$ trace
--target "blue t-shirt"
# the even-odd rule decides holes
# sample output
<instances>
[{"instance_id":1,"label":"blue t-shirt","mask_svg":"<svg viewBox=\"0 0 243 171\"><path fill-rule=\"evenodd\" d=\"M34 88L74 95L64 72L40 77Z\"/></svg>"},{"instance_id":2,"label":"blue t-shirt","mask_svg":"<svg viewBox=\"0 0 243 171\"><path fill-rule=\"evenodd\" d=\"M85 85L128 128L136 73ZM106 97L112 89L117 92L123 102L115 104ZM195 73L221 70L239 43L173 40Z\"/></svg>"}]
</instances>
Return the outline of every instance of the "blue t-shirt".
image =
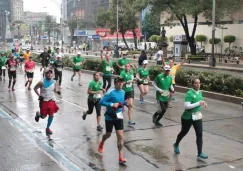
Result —
<instances>
[{"instance_id":1,"label":"blue t-shirt","mask_svg":"<svg viewBox=\"0 0 243 171\"><path fill-rule=\"evenodd\" d=\"M14 59L17 59L19 56L19 54L17 53L13 53L14 57Z\"/></svg>"},{"instance_id":2,"label":"blue t-shirt","mask_svg":"<svg viewBox=\"0 0 243 171\"><path fill-rule=\"evenodd\" d=\"M125 97L125 92L123 90L119 90L119 91L114 88L112 89L110 89L104 96L100 101L100 103L101 105L106 107L106 111L105 114L108 113L116 115L114 114L121 112L122 112L122 108L118 108L115 112L111 106L112 102L113 104L116 103L123 103L121 104L126 105L124 95ZM115 120L107 115L105 115L105 120Z\"/></svg>"}]
</instances>

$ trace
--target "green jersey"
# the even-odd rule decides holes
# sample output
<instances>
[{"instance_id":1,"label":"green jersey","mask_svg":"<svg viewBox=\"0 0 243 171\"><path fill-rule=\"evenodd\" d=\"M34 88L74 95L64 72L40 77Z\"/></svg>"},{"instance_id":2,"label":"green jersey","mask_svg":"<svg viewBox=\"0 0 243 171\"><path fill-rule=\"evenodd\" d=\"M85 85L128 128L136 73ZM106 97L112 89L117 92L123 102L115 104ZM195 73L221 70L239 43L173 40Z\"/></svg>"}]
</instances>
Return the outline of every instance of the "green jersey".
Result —
<instances>
[{"instance_id":1,"label":"green jersey","mask_svg":"<svg viewBox=\"0 0 243 171\"><path fill-rule=\"evenodd\" d=\"M133 84L132 80L133 82L134 77L134 73L132 69L130 72L123 71L120 75L120 76L123 80L125 82L130 81L132 82L128 83L124 84L123 89L125 92L131 92L133 89Z\"/></svg>"},{"instance_id":2,"label":"green jersey","mask_svg":"<svg viewBox=\"0 0 243 171\"><path fill-rule=\"evenodd\" d=\"M4 66L5 66L7 59L4 55L3 57L0 57L0 67ZM2 68L0 68L0 69L1 69Z\"/></svg>"},{"instance_id":3,"label":"green jersey","mask_svg":"<svg viewBox=\"0 0 243 171\"><path fill-rule=\"evenodd\" d=\"M93 79L90 83L88 88L92 90L90 91L98 91L102 89L102 82L101 81L97 82L94 80ZM100 94L89 94L88 98L94 99L98 99L102 97L101 96Z\"/></svg>"},{"instance_id":4,"label":"green jersey","mask_svg":"<svg viewBox=\"0 0 243 171\"><path fill-rule=\"evenodd\" d=\"M73 62L75 65L74 64L73 69L77 70L81 70L81 66L83 59L81 56L76 56L74 57L73 58Z\"/></svg>"},{"instance_id":5,"label":"green jersey","mask_svg":"<svg viewBox=\"0 0 243 171\"><path fill-rule=\"evenodd\" d=\"M49 61L50 65L53 65L55 61L55 58L53 57L51 57Z\"/></svg>"},{"instance_id":6,"label":"green jersey","mask_svg":"<svg viewBox=\"0 0 243 171\"><path fill-rule=\"evenodd\" d=\"M113 61L109 60L109 63L105 60L102 61L103 70L103 74L106 75L111 75L113 67Z\"/></svg>"},{"instance_id":7,"label":"green jersey","mask_svg":"<svg viewBox=\"0 0 243 171\"><path fill-rule=\"evenodd\" d=\"M147 84L148 84L149 70L149 68L144 68L142 67L138 69L138 74L142 82L142 83Z\"/></svg>"},{"instance_id":8,"label":"green jersey","mask_svg":"<svg viewBox=\"0 0 243 171\"><path fill-rule=\"evenodd\" d=\"M130 60L126 58L127 59L122 58L118 60L118 64L122 67L124 68L120 69L120 73L125 70L125 65L131 62L130 61Z\"/></svg>"},{"instance_id":9,"label":"green jersey","mask_svg":"<svg viewBox=\"0 0 243 171\"><path fill-rule=\"evenodd\" d=\"M162 74L159 74L154 80L154 81L158 88L159 88L164 91L168 91L167 92L170 90L172 83L172 78L169 74L169 76L165 76L163 72ZM158 91L156 91L156 99L159 101L168 102L169 98L169 96L162 96L160 92Z\"/></svg>"},{"instance_id":10,"label":"green jersey","mask_svg":"<svg viewBox=\"0 0 243 171\"><path fill-rule=\"evenodd\" d=\"M203 99L202 93L203 92L199 90L197 91L193 90L195 89L191 89L186 93L185 98L185 102L190 102L192 104L199 102ZM183 119L187 119L188 120L192 119L192 114L196 112L200 112L201 111L201 107L200 105L196 107L191 109L186 109L183 114L182 117Z\"/></svg>"}]
</instances>

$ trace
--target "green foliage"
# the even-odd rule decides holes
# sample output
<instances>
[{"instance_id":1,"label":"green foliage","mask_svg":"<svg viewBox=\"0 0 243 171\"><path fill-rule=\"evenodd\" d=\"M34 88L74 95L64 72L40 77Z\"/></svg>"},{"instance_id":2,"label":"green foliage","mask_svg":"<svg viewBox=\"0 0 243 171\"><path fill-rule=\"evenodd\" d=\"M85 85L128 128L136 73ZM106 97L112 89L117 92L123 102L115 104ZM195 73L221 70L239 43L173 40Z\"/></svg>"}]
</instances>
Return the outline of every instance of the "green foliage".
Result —
<instances>
[{"instance_id":1,"label":"green foliage","mask_svg":"<svg viewBox=\"0 0 243 171\"><path fill-rule=\"evenodd\" d=\"M224 37L224 42L229 44L229 51L230 49L231 42L232 43L236 41L236 37L232 35L228 35Z\"/></svg>"},{"instance_id":2,"label":"green foliage","mask_svg":"<svg viewBox=\"0 0 243 171\"><path fill-rule=\"evenodd\" d=\"M143 32L146 32L147 36L147 38L151 37L153 35L159 35L160 33L160 14L149 13L148 12L145 16L143 23Z\"/></svg>"},{"instance_id":3,"label":"green foliage","mask_svg":"<svg viewBox=\"0 0 243 171\"><path fill-rule=\"evenodd\" d=\"M215 37L214 42L215 45L221 42L221 39L220 38L216 38ZM212 37L209 41L210 44L212 44Z\"/></svg>"},{"instance_id":4,"label":"green foliage","mask_svg":"<svg viewBox=\"0 0 243 171\"><path fill-rule=\"evenodd\" d=\"M49 44L50 42L50 36L52 31L53 31L57 24L55 19L51 16L47 15L49 16L46 16L44 23L44 28L46 33L47 31L49 39Z\"/></svg>"},{"instance_id":5,"label":"green foliage","mask_svg":"<svg viewBox=\"0 0 243 171\"><path fill-rule=\"evenodd\" d=\"M103 8L99 8L97 11L96 24L98 27L102 27L103 29L107 24L108 26L109 19L110 21L110 16L109 11L108 11Z\"/></svg>"},{"instance_id":6,"label":"green foliage","mask_svg":"<svg viewBox=\"0 0 243 171\"><path fill-rule=\"evenodd\" d=\"M171 35L169 39L171 43L172 41L173 43L174 38L173 34L172 37Z\"/></svg>"},{"instance_id":7,"label":"green foliage","mask_svg":"<svg viewBox=\"0 0 243 171\"><path fill-rule=\"evenodd\" d=\"M207 39L208 38L204 35L197 35L195 39L196 41L201 43L201 48L202 46L202 42L205 42Z\"/></svg>"},{"instance_id":8,"label":"green foliage","mask_svg":"<svg viewBox=\"0 0 243 171\"><path fill-rule=\"evenodd\" d=\"M72 19L65 21L65 22L69 28L69 30L71 34L72 39L71 40L71 47L73 43L75 30L77 29L77 23L78 25L77 20L73 19Z\"/></svg>"},{"instance_id":9,"label":"green foliage","mask_svg":"<svg viewBox=\"0 0 243 171\"><path fill-rule=\"evenodd\" d=\"M157 40L158 36L156 35L152 35L149 39L150 42L157 42Z\"/></svg>"},{"instance_id":10,"label":"green foliage","mask_svg":"<svg viewBox=\"0 0 243 171\"><path fill-rule=\"evenodd\" d=\"M168 38L166 36L164 40L163 39L161 35L160 35L158 36L157 37L157 42L162 42L163 41L167 42Z\"/></svg>"}]
</instances>

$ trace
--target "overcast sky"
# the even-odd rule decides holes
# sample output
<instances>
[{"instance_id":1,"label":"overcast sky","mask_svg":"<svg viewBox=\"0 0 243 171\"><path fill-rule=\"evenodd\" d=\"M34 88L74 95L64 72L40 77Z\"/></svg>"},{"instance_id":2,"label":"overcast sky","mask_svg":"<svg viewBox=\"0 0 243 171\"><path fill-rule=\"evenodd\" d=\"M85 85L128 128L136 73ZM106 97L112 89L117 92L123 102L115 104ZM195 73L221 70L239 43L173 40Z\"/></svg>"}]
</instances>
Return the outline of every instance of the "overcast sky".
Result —
<instances>
[{"instance_id":1,"label":"overcast sky","mask_svg":"<svg viewBox=\"0 0 243 171\"><path fill-rule=\"evenodd\" d=\"M58 4L60 4L61 0L23 0L24 2L24 11L41 12L48 12L50 16L51 15L57 17L57 21L60 21L60 16L61 16L60 12L60 8Z\"/></svg>"}]
</instances>

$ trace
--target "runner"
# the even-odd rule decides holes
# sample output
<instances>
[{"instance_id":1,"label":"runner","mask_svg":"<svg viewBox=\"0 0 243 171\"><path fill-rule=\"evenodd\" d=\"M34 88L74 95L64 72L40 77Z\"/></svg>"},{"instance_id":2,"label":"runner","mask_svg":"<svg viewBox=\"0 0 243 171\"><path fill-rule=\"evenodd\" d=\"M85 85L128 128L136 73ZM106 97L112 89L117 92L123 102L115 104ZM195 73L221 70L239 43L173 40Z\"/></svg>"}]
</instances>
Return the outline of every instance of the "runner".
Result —
<instances>
[{"instance_id":1,"label":"runner","mask_svg":"<svg viewBox=\"0 0 243 171\"><path fill-rule=\"evenodd\" d=\"M93 112L94 107L95 107L97 116L97 129L98 131L102 131L103 127L100 125L101 119L101 104L100 106L99 102L101 98L101 91L105 92L105 89L102 89L102 82L100 80L100 74L99 72L95 72L93 76L93 80L89 83L88 92L89 96L88 97L88 111L86 111L84 112L82 117L84 121L86 118L87 114L92 114Z\"/></svg>"},{"instance_id":2,"label":"runner","mask_svg":"<svg viewBox=\"0 0 243 171\"><path fill-rule=\"evenodd\" d=\"M81 79L81 67L83 64L83 58L81 56L81 52L79 52L78 51L77 56L73 57L73 62L72 60L73 68L73 72L74 72L71 78L71 81L73 81L73 78L76 74L78 71L79 79L79 86L82 86Z\"/></svg>"},{"instance_id":3,"label":"runner","mask_svg":"<svg viewBox=\"0 0 243 171\"><path fill-rule=\"evenodd\" d=\"M28 90L31 90L31 87L30 89L34 75L35 63L32 59L31 55L29 58L29 62L28 60L25 64L25 71L27 75L27 79L28 79L25 84L25 86L26 88L29 82Z\"/></svg>"},{"instance_id":4,"label":"runner","mask_svg":"<svg viewBox=\"0 0 243 171\"><path fill-rule=\"evenodd\" d=\"M162 65L162 62L163 52L161 47L159 47L159 51L156 53L155 60L157 61L157 65Z\"/></svg>"},{"instance_id":5,"label":"runner","mask_svg":"<svg viewBox=\"0 0 243 171\"><path fill-rule=\"evenodd\" d=\"M3 76L3 80L5 81L6 68L5 64L6 64L7 59L3 52L1 52L0 57L0 80L2 80L2 74Z\"/></svg>"},{"instance_id":6,"label":"runner","mask_svg":"<svg viewBox=\"0 0 243 171\"><path fill-rule=\"evenodd\" d=\"M40 70L41 72L44 67L44 69L43 76L44 74L47 70L47 68L49 63L50 55L47 51L47 48L44 48L44 52L41 53L40 56L42 66Z\"/></svg>"},{"instance_id":7,"label":"runner","mask_svg":"<svg viewBox=\"0 0 243 171\"><path fill-rule=\"evenodd\" d=\"M11 90L10 87L11 89L11 83L12 85L12 91L15 91L14 87L16 82L16 73L17 67L18 63L17 65L17 60L13 58L15 57L11 54L10 57L11 58L7 60L6 63L8 70L9 82L8 89ZM12 82L13 79L13 84Z\"/></svg>"},{"instance_id":8,"label":"runner","mask_svg":"<svg viewBox=\"0 0 243 171\"><path fill-rule=\"evenodd\" d=\"M56 85L55 89L57 93L57 94L61 95L60 89L62 81L62 73L64 65L62 60L61 59L61 54L58 54L57 56L57 60L55 61L53 65L55 74Z\"/></svg>"},{"instance_id":9,"label":"runner","mask_svg":"<svg viewBox=\"0 0 243 171\"><path fill-rule=\"evenodd\" d=\"M137 75L137 84L139 88L140 92L140 101L139 99L140 104L143 104L144 100L144 96L148 93L149 88L148 84L150 79L149 76L149 68L147 67L148 63L148 61L146 60L143 61L143 66L140 68L139 69Z\"/></svg>"},{"instance_id":10,"label":"runner","mask_svg":"<svg viewBox=\"0 0 243 171\"><path fill-rule=\"evenodd\" d=\"M106 107L105 118L106 132L103 136L101 141L99 144L98 151L101 153L105 152L104 151L104 144L106 140L110 137L112 133L113 127L115 127L117 138L117 144L119 155L119 162L120 164L124 164L128 161L123 157L122 150L124 142L123 141L123 133L124 135L123 126L123 113L122 115L123 106L127 104L125 103L124 99L125 93L122 89L123 85L123 81L121 77L116 77L114 80L115 88L110 89L101 100L100 103L101 105Z\"/></svg>"},{"instance_id":11,"label":"runner","mask_svg":"<svg viewBox=\"0 0 243 171\"><path fill-rule=\"evenodd\" d=\"M14 57L14 59L18 61L19 57L19 55L17 51L15 49L13 54L12 52L12 54Z\"/></svg>"},{"instance_id":12,"label":"runner","mask_svg":"<svg viewBox=\"0 0 243 171\"><path fill-rule=\"evenodd\" d=\"M120 75L121 79L122 78L124 82L123 90L125 91L125 101L126 99L128 106L127 104L128 108L128 116L129 118L128 125L131 126L135 125L135 123L136 122L132 121L132 111L134 95L134 89L133 85L134 81L134 73L132 69L131 71L131 67L129 63L125 65L125 71L123 71Z\"/></svg>"},{"instance_id":13,"label":"runner","mask_svg":"<svg viewBox=\"0 0 243 171\"><path fill-rule=\"evenodd\" d=\"M105 58L105 60L103 56L103 52L101 49L101 56L103 71L103 89L105 89L107 91L111 86L111 79L112 81L111 75L113 72L114 71L113 66L113 61L110 60L110 54L106 53ZM107 88L106 86L106 82L108 83Z\"/></svg>"},{"instance_id":14,"label":"runner","mask_svg":"<svg viewBox=\"0 0 243 171\"><path fill-rule=\"evenodd\" d=\"M48 70L45 74L46 74L45 79L44 77L43 81L39 81L35 86L34 88L35 92L39 97L39 103L40 111L38 111L36 112L35 121L38 122L39 120L39 118L45 119L47 115L49 115L46 130L46 134L52 134L52 132L50 129L50 127L52 123L54 117L54 113L56 113L59 109L54 100L54 89L55 85L53 78L52 80L53 75L53 71L52 70ZM40 89L40 94L38 90L38 89Z\"/></svg>"},{"instance_id":15,"label":"runner","mask_svg":"<svg viewBox=\"0 0 243 171\"><path fill-rule=\"evenodd\" d=\"M156 112L155 113L153 116L153 123L157 126L164 126L158 121L160 121L165 113L168 105L168 103L170 91L174 92L174 89L172 85L172 78L169 74L171 69L170 70L170 66L166 65L164 68L164 73L159 74L154 80L153 85L156 89L156 98L160 105L161 109Z\"/></svg>"},{"instance_id":16,"label":"runner","mask_svg":"<svg viewBox=\"0 0 243 171\"><path fill-rule=\"evenodd\" d=\"M58 48L56 48L56 53L54 55L57 60L57 56L59 56L61 59L64 58L64 54L60 52L60 49Z\"/></svg>"},{"instance_id":17,"label":"runner","mask_svg":"<svg viewBox=\"0 0 243 171\"><path fill-rule=\"evenodd\" d=\"M28 60L29 62L30 52L28 48L26 51L26 53L24 53L24 62L26 63Z\"/></svg>"},{"instance_id":18,"label":"runner","mask_svg":"<svg viewBox=\"0 0 243 171\"><path fill-rule=\"evenodd\" d=\"M128 58L127 60L127 55L125 54L124 53L122 58L118 60L117 64L120 70L120 75L124 70L125 72L125 66L126 64L130 64L130 60Z\"/></svg>"},{"instance_id":19,"label":"runner","mask_svg":"<svg viewBox=\"0 0 243 171\"><path fill-rule=\"evenodd\" d=\"M184 63L184 60L178 64L176 65L174 65L174 61L173 60L169 60L169 65L171 69L170 74L172 77L172 84L175 90L176 81L175 83L175 77L177 72ZM175 100L174 93L171 92L169 98L169 100L168 107L172 108L172 106L170 104L171 100Z\"/></svg>"},{"instance_id":20,"label":"runner","mask_svg":"<svg viewBox=\"0 0 243 171\"><path fill-rule=\"evenodd\" d=\"M176 154L180 154L179 145L180 142L183 138L189 131L192 124L194 128L196 133L196 141L198 152L197 158L198 157L204 159L208 159L208 156L202 152L203 137L202 136L203 127L201 110L201 106L205 107L206 109L207 105L205 101L202 101L203 97L202 95L202 91L200 91L200 80L198 79L193 79L192 82L192 89L191 89L186 93L185 98L185 102L184 104L185 110L182 115L181 120L182 127L180 132L177 137L176 142L173 146L174 147L174 151Z\"/></svg>"}]
</instances>

